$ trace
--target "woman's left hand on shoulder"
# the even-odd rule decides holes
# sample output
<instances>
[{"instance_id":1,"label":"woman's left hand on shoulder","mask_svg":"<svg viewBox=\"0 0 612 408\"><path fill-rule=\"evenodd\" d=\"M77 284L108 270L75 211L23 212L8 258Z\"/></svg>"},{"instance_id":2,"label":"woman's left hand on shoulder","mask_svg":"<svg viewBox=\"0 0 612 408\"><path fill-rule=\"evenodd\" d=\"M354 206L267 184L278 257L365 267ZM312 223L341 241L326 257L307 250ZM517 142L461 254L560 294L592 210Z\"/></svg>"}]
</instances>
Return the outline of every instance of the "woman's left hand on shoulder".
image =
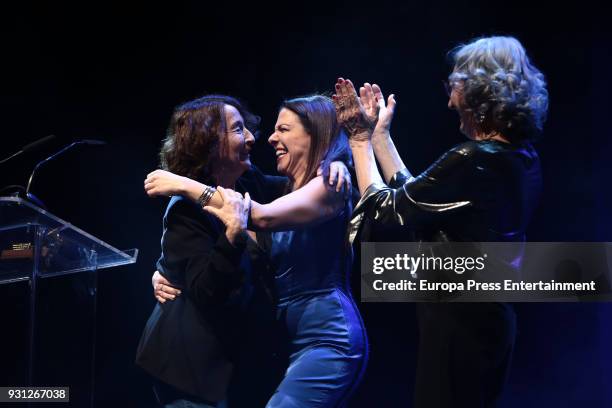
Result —
<instances>
[{"instance_id":1,"label":"woman's left hand on shoulder","mask_svg":"<svg viewBox=\"0 0 612 408\"><path fill-rule=\"evenodd\" d=\"M346 165L340 161L335 161L330 164L329 174L326 180L324 176L324 181L330 188L335 189L336 192L341 193L346 197L350 196L352 189L352 181L350 173ZM321 166L317 171L317 176L322 176L323 172Z\"/></svg>"}]
</instances>

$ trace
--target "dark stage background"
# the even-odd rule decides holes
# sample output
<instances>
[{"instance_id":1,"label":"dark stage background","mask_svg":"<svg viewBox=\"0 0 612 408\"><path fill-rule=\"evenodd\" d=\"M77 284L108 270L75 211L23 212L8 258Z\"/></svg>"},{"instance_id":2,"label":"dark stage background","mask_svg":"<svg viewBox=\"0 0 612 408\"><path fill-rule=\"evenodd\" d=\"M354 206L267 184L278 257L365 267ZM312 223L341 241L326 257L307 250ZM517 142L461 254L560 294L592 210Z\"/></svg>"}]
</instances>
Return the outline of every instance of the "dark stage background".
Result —
<instances>
[{"instance_id":1,"label":"dark stage background","mask_svg":"<svg viewBox=\"0 0 612 408\"><path fill-rule=\"evenodd\" d=\"M174 105L212 91L241 97L264 118L253 161L267 172L274 173L274 156L266 142L282 99L314 92L330 92L337 76L350 77L355 83L378 82L386 93L395 92L399 104L392 133L405 162L414 173L422 170L447 148L462 141L455 112L449 111L442 83L449 71L446 54L454 45L480 35L508 34L517 36L548 79L551 105L544 139L536 145L542 158L545 185L543 198L530 228L530 241L612 241L611 136L609 129L611 70L610 25L603 10L584 2L553 7L529 3L441 0L406 4L382 1L253 3L215 2L85 2L75 5L22 3L2 12L2 34L1 157L51 132L60 138L54 145L0 167L1 184L24 184L34 163L74 138L99 138L108 141L108 146L78 148L45 168L33 185L33 192L46 203L50 211L119 248L140 248L137 265L99 271L95 406L99 407L150 407L154 403L147 378L133 363L137 341L154 303L150 279L158 255L164 199L147 199L142 187L146 174L157 167L157 153ZM519 327L514 364L502 407L612 407L612 304L517 304ZM360 305L372 344L368 372L350 407L409 407L412 396L416 351L416 323L413 304L366 304ZM4 354L22 356L24 331L15 323L24 312L25 292L21 287L0 287L4 323L0 336ZM24 376L17 362L1 365L2 387ZM56 311L70 308L68 298ZM49 295L61 299L62 289Z\"/></svg>"}]
</instances>

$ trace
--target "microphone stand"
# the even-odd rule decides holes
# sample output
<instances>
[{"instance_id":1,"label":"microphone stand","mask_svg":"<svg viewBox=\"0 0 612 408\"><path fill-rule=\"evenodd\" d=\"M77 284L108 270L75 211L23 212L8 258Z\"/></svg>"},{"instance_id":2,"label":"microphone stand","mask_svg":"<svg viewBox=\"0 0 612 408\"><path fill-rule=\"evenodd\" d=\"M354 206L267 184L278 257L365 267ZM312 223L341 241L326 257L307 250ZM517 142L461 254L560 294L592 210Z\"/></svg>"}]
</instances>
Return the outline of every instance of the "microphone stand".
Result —
<instances>
[{"instance_id":1,"label":"microphone stand","mask_svg":"<svg viewBox=\"0 0 612 408\"><path fill-rule=\"evenodd\" d=\"M66 146L54 154L39 162L34 168L29 178L27 186L25 190L25 197L40 206L44 208L45 207L41 200L40 200L30 193L30 190L32 183L34 177L39 168L48 162L54 159L65 152L69 150L75 146L83 144L92 145L103 145L107 143L99 140L88 139L76 141Z\"/></svg>"},{"instance_id":2,"label":"microphone stand","mask_svg":"<svg viewBox=\"0 0 612 408\"><path fill-rule=\"evenodd\" d=\"M25 146L20 150L8 157L2 160L0 160L0 164L3 164L16 157L24 153L35 150L51 141L51 140L55 139L56 135L48 135Z\"/></svg>"}]
</instances>

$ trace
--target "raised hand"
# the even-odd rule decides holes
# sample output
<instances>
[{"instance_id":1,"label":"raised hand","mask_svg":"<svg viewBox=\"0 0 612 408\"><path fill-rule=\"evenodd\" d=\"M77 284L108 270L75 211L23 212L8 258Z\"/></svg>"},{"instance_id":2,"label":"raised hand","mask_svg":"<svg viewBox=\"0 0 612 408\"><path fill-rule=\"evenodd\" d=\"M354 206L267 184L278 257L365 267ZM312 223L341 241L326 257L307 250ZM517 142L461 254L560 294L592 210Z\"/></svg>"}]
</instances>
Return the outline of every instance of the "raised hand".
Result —
<instances>
[{"instance_id":1,"label":"raised hand","mask_svg":"<svg viewBox=\"0 0 612 408\"><path fill-rule=\"evenodd\" d=\"M364 83L364 86L360 87L359 92L360 97L360 101L364 109L364 110L370 121L377 121L379 113L379 106L375 97L372 86L368 83Z\"/></svg>"},{"instance_id":2,"label":"raised hand","mask_svg":"<svg viewBox=\"0 0 612 408\"><path fill-rule=\"evenodd\" d=\"M376 125L374 129L372 137L373 141L385 137L389 136L389 132L395 109L396 102L393 94L389 96L387 105L386 103L380 87L376 84L365 83L364 86L360 87L360 99L367 115L372 119L377 119Z\"/></svg>"},{"instance_id":3,"label":"raised hand","mask_svg":"<svg viewBox=\"0 0 612 408\"><path fill-rule=\"evenodd\" d=\"M335 105L338 119L341 126L345 128L351 141L366 141L370 139L376 123L376 117L369 115L359 98L351 81L339 77L335 87L336 93L331 97Z\"/></svg>"},{"instance_id":4,"label":"raised hand","mask_svg":"<svg viewBox=\"0 0 612 408\"><path fill-rule=\"evenodd\" d=\"M371 85L371 91L378 106L379 110L378 121L374 130L373 138L388 136L396 107L396 102L394 94L390 95L386 104L381 88L376 84Z\"/></svg>"}]
</instances>

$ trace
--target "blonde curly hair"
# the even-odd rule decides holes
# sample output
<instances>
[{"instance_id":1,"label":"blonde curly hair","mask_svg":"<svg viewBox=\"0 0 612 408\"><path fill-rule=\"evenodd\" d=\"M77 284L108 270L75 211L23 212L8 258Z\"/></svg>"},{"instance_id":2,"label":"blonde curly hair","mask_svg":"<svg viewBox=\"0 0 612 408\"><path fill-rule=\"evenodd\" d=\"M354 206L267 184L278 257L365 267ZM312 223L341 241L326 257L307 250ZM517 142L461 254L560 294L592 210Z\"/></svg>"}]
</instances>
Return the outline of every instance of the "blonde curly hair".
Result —
<instances>
[{"instance_id":1,"label":"blonde curly hair","mask_svg":"<svg viewBox=\"0 0 612 408\"><path fill-rule=\"evenodd\" d=\"M476 39L467 44L461 45L449 52L455 67L449 77L450 84L461 83L466 106L469 111L473 113L475 121L484 133L498 132L513 142L533 141L541 135L548 110L548 93L544 76L530 61L522 44L514 37L495 36Z\"/></svg>"}]
</instances>

